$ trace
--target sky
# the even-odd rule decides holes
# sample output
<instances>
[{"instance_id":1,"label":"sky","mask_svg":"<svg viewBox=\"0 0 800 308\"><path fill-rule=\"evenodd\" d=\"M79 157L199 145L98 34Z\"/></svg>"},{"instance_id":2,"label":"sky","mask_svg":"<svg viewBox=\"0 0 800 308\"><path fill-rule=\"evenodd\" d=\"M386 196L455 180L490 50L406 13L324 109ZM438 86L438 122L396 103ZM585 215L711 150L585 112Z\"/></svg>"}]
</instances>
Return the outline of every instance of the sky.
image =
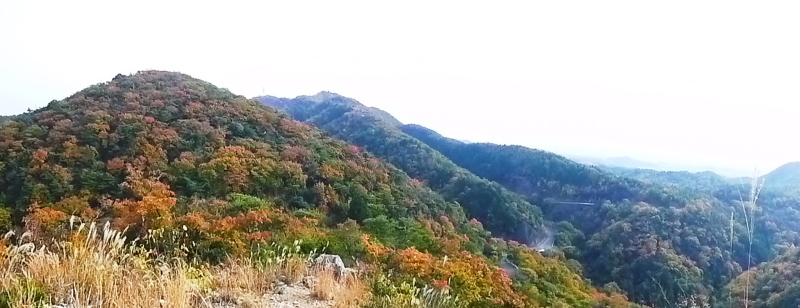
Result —
<instances>
[{"instance_id":1,"label":"sky","mask_svg":"<svg viewBox=\"0 0 800 308\"><path fill-rule=\"evenodd\" d=\"M42 107L52 100L64 98L92 84L108 81L119 73L127 74L150 69L180 71L249 97L265 94L287 97L332 91L388 111L403 122L420 124L457 139L524 145L566 154L606 157L628 156L647 161L706 165L766 172L788 161L800 161L800 93L800 18L800 5L792 2L673 1L403 1L389 4L381 1L228 1L206 4L199 1L0 1L0 115L11 115Z\"/></svg>"}]
</instances>

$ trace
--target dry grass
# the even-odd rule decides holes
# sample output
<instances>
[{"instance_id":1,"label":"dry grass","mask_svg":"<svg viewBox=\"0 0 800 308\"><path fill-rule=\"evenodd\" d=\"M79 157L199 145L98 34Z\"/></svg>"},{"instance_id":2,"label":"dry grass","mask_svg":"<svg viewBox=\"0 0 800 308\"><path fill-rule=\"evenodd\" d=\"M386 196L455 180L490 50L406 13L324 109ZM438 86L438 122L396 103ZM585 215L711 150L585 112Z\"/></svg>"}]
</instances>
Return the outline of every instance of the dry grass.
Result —
<instances>
[{"instance_id":1,"label":"dry grass","mask_svg":"<svg viewBox=\"0 0 800 308\"><path fill-rule=\"evenodd\" d=\"M332 300L334 297L334 295L337 291L338 284L336 280L335 273L330 269L325 269L316 273L312 292L312 296L320 300Z\"/></svg>"},{"instance_id":2,"label":"dry grass","mask_svg":"<svg viewBox=\"0 0 800 308\"><path fill-rule=\"evenodd\" d=\"M257 251L253 258L261 266L268 267L275 271L276 277L285 283L291 285L298 282L309 273L309 263L311 263L315 252L305 254L300 252L302 241L295 241L293 245L283 246L274 243L263 249Z\"/></svg>"},{"instance_id":3,"label":"dry grass","mask_svg":"<svg viewBox=\"0 0 800 308\"><path fill-rule=\"evenodd\" d=\"M11 307L36 307L48 305L66 305L72 307L156 307L171 308L210 307L217 302L235 303L241 307L254 307L260 304L278 276L282 276L295 281L300 280L306 269L303 259L292 257L272 261L266 266L258 266L248 259L234 259L222 265L208 269L192 267L180 260L153 260L148 253L126 242L121 233L105 227L98 230L94 224L85 229L81 226L73 240L49 247L39 246L29 243L0 249L0 308Z\"/></svg>"},{"instance_id":4,"label":"dry grass","mask_svg":"<svg viewBox=\"0 0 800 308\"><path fill-rule=\"evenodd\" d=\"M371 300L371 294L367 285L360 279L353 279L347 281L345 285L341 288L339 290L334 300L334 307L338 308L353 307L360 307L367 303Z\"/></svg>"},{"instance_id":5,"label":"dry grass","mask_svg":"<svg viewBox=\"0 0 800 308\"><path fill-rule=\"evenodd\" d=\"M317 299L322 300L333 300L333 307L339 308L352 307L357 307L361 306L369 301L370 295L368 287L363 281L354 275L350 274L343 277L337 277L333 270L329 269L325 269L316 272L314 276L315 280L312 290L312 296Z\"/></svg>"},{"instance_id":6,"label":"dry grass","mask_svg":"<svg viewBox=\"0 0 800 308\"><path fill-rule=\"evenodd\" d=\"M52 305L60 305L69 307L192 308L213 307L219 303L233 304L239 307L263 307L266 301L265 294L270 294L274 282L279 279L289 284L301 281L308 273L311 256L299 254L299 242L292 247L275 247L259 258L232 259L219 266L198 268L176 259L153 258L151 254L125 241L120 232L115 231L106 226L102 228L91 225L80 227L71 240L48 246L27 243L0 247L0 308L13 307L42 307ZM317 283L313 290L315 298L334 300L336 307L354 307L366 302L369 294L367 286L355 276L337 280L332 271L316 273Z\"/></svg>"},{"instance_id":7,"label":"dry grass","mask_svg":"<svg viewBox=\"0 0 800 308\"><path fill-rule=\"evenodd\" d=\"M307 261L301 258L294 257L290 257L282 261L280 265L280 276L286 284L292 284L296 283L302 279L306 275L308 271L308 265Z\"/></svg>"},{"instance_id":8,"label":"dry grass","mask_svg":"<svg viewBox=\"0 0 800 308\"><path fill-rule=\"evenodd\" d=\"M262 296L270 291L278 273L271 268L255 266L249 259L235 259L227 262L221 266L215 269L212 278L213 286L217 293L213 301L218 301L232 303L237 303L243 306L257 306L262 300Z\"/></svg>"},{"instance_id":9,"label":"dry grass","mask_svg":"<svg viewBox=\"0 0 800 308\"><path fill-rule=\"evenodd\" d=\"M142 252L126 244L121 234L106 227L99 230L92 224L84 234L80 232L75 240L50 247L36 247L31 243L9 248L0 254L0 264L4 268L0 278L0 307L31 307L55 304L77 307L193 307L201 295L196 285L187 275L187 266L180 262L157 264L148 263Z\"/></svg>"}]
</instances>

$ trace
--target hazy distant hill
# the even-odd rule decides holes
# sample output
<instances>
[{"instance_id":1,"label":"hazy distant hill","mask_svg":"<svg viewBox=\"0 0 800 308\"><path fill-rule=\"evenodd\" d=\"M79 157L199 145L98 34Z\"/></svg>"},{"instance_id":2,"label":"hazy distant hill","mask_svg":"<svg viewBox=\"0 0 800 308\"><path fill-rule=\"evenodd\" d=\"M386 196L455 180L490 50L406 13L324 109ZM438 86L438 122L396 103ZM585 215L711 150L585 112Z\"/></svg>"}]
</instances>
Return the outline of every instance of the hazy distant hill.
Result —
<instances>
[{"instance_id":1,"label":"hazy distant hill","mask_svg":"<svg viewBox=\"0 0 800 308\"><path fill-rule=\"evenodd\" d=\"M629 157L615 157L605 158L584 156L570 155L566 155L566 157L581 163L598 166L603 165L615 166L629 168L656 169L660 168L659 164L639 160Z\"/></svg>"},{"instance_id":2,"label":"hazy distant hill","mask_svg":"<svg viewBox=\"0 0 800 308\"><path fill-rule=\"evenodd\" d=\"M403 125L404 132L419 139L445 155L459 165L481 176L500 183L514 191L541 203L547 198L554 198L560 201L585 202L601 202L605 200L613 200L632 199L636 197L637 183L618 177L594 167L578 163L554 153L515 145L500 145L488 143L467 143L445 137L432 130L419 125Z\"/></svg>"},{"instance_id":3,"label":"hazy distant hill","mask_svg":"<svg viewBox=\"0 0 800 308\"><path fill-rule=\"evenodd\" d=\"M620 167L616 166L602 165L600 168L617 175L638 180L644 183L667 186L678 187L696 192L704 192L711 193L729 184L733 184L730 179L721 176L710 171L699 172L677 171L660 171L649 169Z\"/></svg>"},{"instance_id":4,"label":"hazy distant hill","mask_svg":"<svg viewBox=\"0 0 800 308\"><path fill-rule=\"evenodd\" d=\"M767 189L790 190L800 190L800 162L792 162L783 165L762 177L764 184Z\"/></svg>"},{"instance_id":5,"label":"hazy distant hill","mask_svg":"<svg viewBox=\"0 0 800 308\"><path fill-rule=\"evenodd\" d=\"M735 168L720 166L703 165L683 163L669 163L645 161L629 157L613 157L607 158L579 155L565 155L569 158L581 163L598 166L607 166L628 168L635 169L650 169L658 171L685 171L695 173L705 172L709 171L725 177L745 177L753 175L753 171L746 168Z\"/></svg>"}]
</instances>

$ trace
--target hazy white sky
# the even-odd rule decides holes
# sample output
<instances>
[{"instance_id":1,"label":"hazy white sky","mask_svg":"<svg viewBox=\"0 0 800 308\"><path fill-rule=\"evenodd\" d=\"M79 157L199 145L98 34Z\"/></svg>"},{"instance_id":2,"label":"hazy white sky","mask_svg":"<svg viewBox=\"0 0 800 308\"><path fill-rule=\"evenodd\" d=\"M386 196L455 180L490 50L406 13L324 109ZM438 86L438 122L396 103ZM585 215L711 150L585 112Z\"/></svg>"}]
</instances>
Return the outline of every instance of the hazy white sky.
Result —
<instances>
[{"instance_id":1,"label":"hazy white sky","mask_svg":"<svg viewBox=\"0 0 800 308\"><path fill-rule=\"evenodd\" d=\"M585 1L435 1L402 1L389 5L382 1L216 1L214 5L195 1L0 1L0 114L16 114L65 97L92 84L109 80L117 74L149 69L181 71L247 96L266 94L292 97L328 89L391 112L404 122L422 124L453 138L525 145L558 152L605 156L627 155L646 160L692 162L768 170L788 161L800 160L800 93L800 7L795 2L677 1Z\"/></svg>"}]
</instances>

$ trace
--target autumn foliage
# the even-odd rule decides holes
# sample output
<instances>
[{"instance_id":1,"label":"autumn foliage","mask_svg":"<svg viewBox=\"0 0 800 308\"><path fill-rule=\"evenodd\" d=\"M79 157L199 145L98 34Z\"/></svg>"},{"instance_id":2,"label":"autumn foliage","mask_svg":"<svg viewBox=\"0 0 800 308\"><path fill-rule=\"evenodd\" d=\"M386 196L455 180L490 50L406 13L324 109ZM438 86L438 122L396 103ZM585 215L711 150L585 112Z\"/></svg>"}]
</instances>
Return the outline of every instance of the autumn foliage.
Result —
<instances>
[{"instance_id":1,"label":"autumn foliage","mask_svg":"<svg viewBox=\"0 0 800 308\"><path fill-rule=\"evenodd\" d=\"M445 198L369 152L330 137L316 129L265 106L193 78L177 73L148 71L129 76L119 75L109 82L95 85L39 110L8 119L0 125L0 228L25 228L40 237L67 237L72 223L109 222L156 256L182 259L188 262L220 264L232 257L257 257L267 246L291 244L304 253L323 252L341 255L347 263L366 262L378 273L394 272L389 283L446 290L470 307L546 307L556 302L588 308L590 287L564 265L563 260L546 259L524 247L511 248L503 240L493 240L480 221L472 219L453 198ZM499 267L504 255L513 254L531 273L516 278ZM543 282L563 287L556 292L544 290ZM532 276L542 267L549 270Z\"/></svg>"}]
</instances>

